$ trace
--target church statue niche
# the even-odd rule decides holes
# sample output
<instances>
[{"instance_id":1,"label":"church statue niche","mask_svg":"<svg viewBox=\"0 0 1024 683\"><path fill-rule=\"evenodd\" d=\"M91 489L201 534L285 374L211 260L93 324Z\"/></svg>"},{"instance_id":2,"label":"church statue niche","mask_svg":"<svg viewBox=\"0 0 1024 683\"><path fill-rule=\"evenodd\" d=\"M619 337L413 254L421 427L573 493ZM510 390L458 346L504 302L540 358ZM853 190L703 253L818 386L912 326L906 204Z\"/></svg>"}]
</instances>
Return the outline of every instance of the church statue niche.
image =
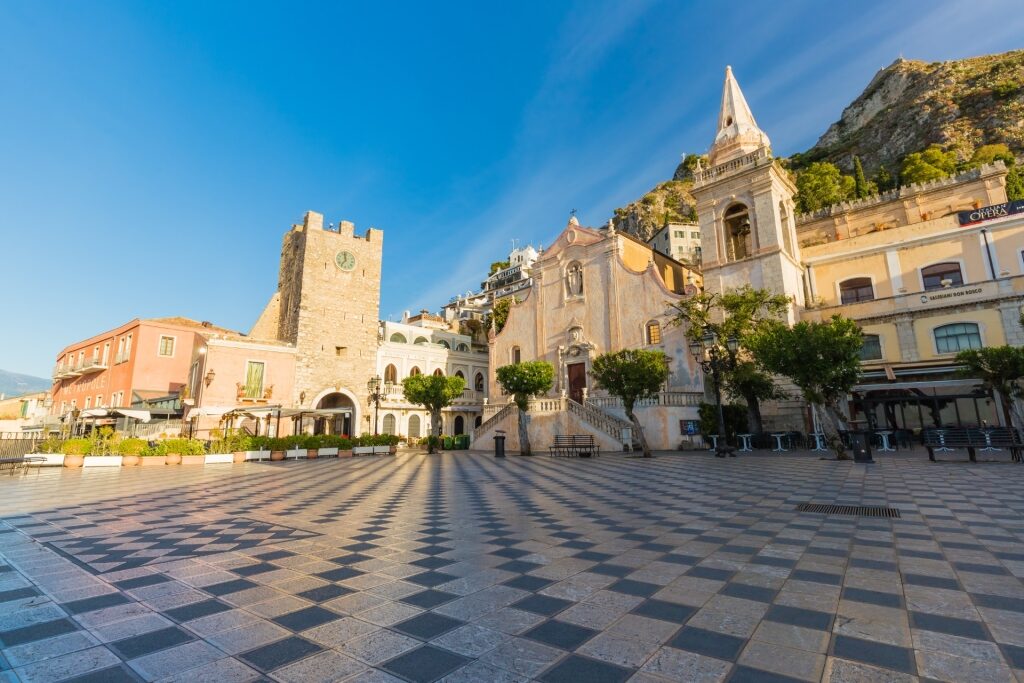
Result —
<instances>
[{"instance_id":1,"label":"church statue niche","mask_svg":"<svg viewBox=\"0 0 1024 683\"><path fill-rule=\"evenodd\" d=\"M753 251L751 233L751 226L749 212L746 206L742 204L735 204L725 212L724 221L727 259L732 262L750 257Z\"/></svg>"},{"instance_id":2,"label":"church statue niche","mask_svg":"<svg viewBox=\"0 0 1024 683\"><path fill-rule=\"evenodd\" d=\"M567 268L566 275L566 282L567 292L569 296L582 296L583 292L583 270L580 263L574 262Z\"/></svg>"}]
</instances>

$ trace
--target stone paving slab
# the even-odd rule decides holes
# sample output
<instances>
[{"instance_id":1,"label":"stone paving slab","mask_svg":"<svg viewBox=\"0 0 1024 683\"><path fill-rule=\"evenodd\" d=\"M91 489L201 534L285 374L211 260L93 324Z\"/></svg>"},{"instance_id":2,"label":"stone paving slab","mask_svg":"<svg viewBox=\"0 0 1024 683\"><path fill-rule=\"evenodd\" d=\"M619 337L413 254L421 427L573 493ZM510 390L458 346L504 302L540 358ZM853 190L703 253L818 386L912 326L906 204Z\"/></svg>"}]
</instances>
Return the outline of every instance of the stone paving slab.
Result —
<instances>
[{"instance_id":1,"label":"stone paving slab","mask_svg":"<svg viewBox=\"0 0 1024 683\"><path fill-rule=\"evenodd\" d=\"M704 454L662 454L650 461L613 455L596 459L506 458L463 452L431 456L408 452L397 457L93 472L56 469L0 481L0 681L528 681L995 681L1024 681L1024 467L1008 463L930 463L919 453L888 455L869 467L797 454L719 460ZM802 513L796 507L804 502L895 508L899 518Z\"/></svg>"}]
</instances>

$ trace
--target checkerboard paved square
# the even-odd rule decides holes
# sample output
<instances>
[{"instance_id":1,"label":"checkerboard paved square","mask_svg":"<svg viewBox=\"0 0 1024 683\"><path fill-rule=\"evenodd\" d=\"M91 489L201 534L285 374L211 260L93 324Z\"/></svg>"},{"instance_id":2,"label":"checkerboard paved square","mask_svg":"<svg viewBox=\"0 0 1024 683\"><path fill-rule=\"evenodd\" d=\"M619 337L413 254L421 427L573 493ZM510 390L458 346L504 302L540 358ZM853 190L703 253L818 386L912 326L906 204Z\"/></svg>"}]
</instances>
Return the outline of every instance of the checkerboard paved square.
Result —
<instances>
[{"instance_id":1,"label":"checkerboard paved square","mask_svg":"<svg viewBox=\"0 0 1024 683\"><path fill-rule=\"evenodd\" d=\"M599 459L494 458L462 451L432 456L412 452L395 457L103 472L47 469L32 477L2 482L0 501L0 680L273 680L540 681L673 681L1024 680L1024 467L1007 463L929 463L922 454L886 455L870 466L819 460L803 454L718 460L705 454L661 454L651 461L608 455ZM893 519L805 513L796 508L805 502L893 507L901 513Z\"/></svg>"}]
</instances>

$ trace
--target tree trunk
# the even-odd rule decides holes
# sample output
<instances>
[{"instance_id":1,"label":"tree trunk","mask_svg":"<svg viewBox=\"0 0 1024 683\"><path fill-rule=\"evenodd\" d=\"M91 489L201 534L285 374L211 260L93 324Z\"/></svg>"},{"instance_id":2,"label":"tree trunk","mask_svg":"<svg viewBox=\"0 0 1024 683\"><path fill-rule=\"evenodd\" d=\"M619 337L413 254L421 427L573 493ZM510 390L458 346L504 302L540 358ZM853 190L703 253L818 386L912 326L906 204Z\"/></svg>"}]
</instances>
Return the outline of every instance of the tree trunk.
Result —
<instances>
[{"instance_id":1,"label":"tree trunk","mask_svg":"<svg viewBox=\"0 0 1024 683\"><path fill-rule=\"evenodd\" d=\"M430 413L436 439L436 443L439 447L442 430L441 415L440 410L431 410ZM428 439L428 454L433 454L436 452L434 447L435 443L434 441Z\"/></svg>"},{"instance_id":2,"label":"tree trunk","mask_svg":"<svg viewBox=\"0 0 1024 683\"><path fill-rule=\"evenodd\" d=\"M748 431L754 434L761 434L763 431L762 418L760 410L759 401L756 396L745 396L744 399L747 405L748 421Z\"/></svg>"},{"instance_id":3,"label":"tree trunk","mask_svg":"<svg viewBox=\"0 0 1024 683\"><path fill-rule=\"evenodd\" d=\"M640 443L643 457L648 458L652 457L652 453L645 436L641 425L635 414L633 413L632 406L624 406L626 414L633 426L636 435Z\"/></svg>"},{"instance_id":4,"label":"tree trunk","mask_svg":"<svg viewBox=\"0 0 1024 683\"><path fill-rule=\"evenodd\" d=\"M817 417L818 423L824 435L825 440L827 444L835 453L838 460L845 460L850 458L846 453L846 448L839 433L842 424L839 420L835 410L820 404L812 403L812 410Z\"/></svg>"},{"instance_id":5,"label":"tree trunk","mask_svg":"<svg viewBox=\"0 0 1024 683\"><path fill-rule=\"evenodd\" d=\"M520 455L524 456L528 456L532 455L528 431L529 419L529 415L527 411L519 409L518 414L518 430L520 445Z\"/></svg>"}]
</instances>

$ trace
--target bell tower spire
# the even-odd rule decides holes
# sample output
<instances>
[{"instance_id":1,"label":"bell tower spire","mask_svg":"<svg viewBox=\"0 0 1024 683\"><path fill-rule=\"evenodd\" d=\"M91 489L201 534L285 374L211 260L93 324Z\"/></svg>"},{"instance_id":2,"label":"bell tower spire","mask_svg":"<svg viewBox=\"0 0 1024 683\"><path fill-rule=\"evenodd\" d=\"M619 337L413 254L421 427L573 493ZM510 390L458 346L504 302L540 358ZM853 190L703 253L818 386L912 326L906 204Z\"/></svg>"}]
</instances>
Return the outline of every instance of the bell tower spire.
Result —
<instances>
[{"instance_id":1,"label":"bell tower spire","mask_svg":"<svg viewBox=\"0 0 1024 683\"><path fill-rule=\"evenodd\" d=\"M727 66L726 71L716 137L709 151L709 163L713 166L730 161L763 147L770 148L769 138L758 126L732 71L731 66Z\"/></svg>"}]
</instances>

